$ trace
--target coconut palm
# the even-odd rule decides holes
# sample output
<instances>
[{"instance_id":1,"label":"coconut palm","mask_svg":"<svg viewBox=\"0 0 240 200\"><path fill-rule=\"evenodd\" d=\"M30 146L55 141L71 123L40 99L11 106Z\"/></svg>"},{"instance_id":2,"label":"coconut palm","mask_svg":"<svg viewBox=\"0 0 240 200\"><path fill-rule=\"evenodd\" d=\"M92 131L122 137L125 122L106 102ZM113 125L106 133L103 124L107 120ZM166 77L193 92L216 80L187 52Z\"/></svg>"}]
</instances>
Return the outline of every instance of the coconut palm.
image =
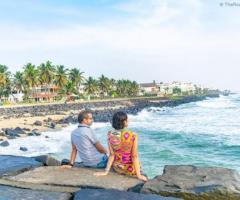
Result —
<instances>
[{"instance_id":1,"label":"coconut palm","mask_svg":"<svg viewBox=\"0 0 240 200\"><path fill-rule=\"evenodd\" d=\"M10 72L8 70L7 66L3 65L0 65L0 87L4 87L8 81L8 80L10 76Z\"/></svg>"},{"instance_id":2,"label":"coconut palm","mask_svg":"<svg viewBox=\"0 0 240 200\"><path fill-rule=\"evenodd\" d=\"M11 82L10 78L11 74L8 70L7 66L3 65L0 65L0 97L5 96L3 97L8 97L11 92Z\"/></svg>"},{"instance_id":3,"label":"coconut palm","mask_svg":"<svg viewBox=\"0 0 240 200\"><path fill-rule=\"evenodd\" d=\"M57 67L56 65L56 70L54 79L54 83L61 88L62 88L68 83L68 79L67 75L68 69L66 69L64 65L58 65Z\"/></svg>"},{"instance_id":4,"label":"coconut palm","mask_svg":"<svg viewBox=\"0 0 240 200\"><path fill-rule=\"evenodd\" d=\"M85 87L85 91L88 95L92 96L90 95L95 95L99 90L99 88L98 81L91 77L90 77L86 80Z\"/></svg>"},{"instance_id":5,"label":"coconut palm","mask_svg":"<svg viewBox=\"0 0 240 200\"><path fill-rule=\"evenodd\" d=\"M84 81L85 79L83 75L85 73L83 72L82 72L78 69L76 68L74 68L70 70L69 74L69 78L71 82L72 82L74 87L77 87L75 88L79 91L80 84L81 85Z\"/></svg>"},{"instance_id":6,"label":"coconut palm","mask_svg":"<svg viewBox=\"0 0 240 200\"><path fill-rule=\"evenodd\" d=\"M135 81L134 81L130 83L129 90L129 95L132 96L137 96L139 93L140 89L139 84Z\"/></svg>"},{"instance_id":7,"label":"coconut palm","mask_svg":"<svg viewBox=\"0 0 240 200\"><path fill-rule=\"evenodd\" d=\"M15 90L19 92L23 92L25 88L26 84L25 80L24 79L24 74L22 72L18 71L14 74L13 82L13 86Z\"/></svg>"},{"instance_id":8,"label":"coconut palm","mask_svg":"<svg viewBox=\"0 0 240 200\"><path fill-rule=\"evenodd\" d=\"M55 68L50 61L45 62L47 63L43 63L38 67L39 73L39 79L42 85L47 84L49 85L50 84L53 82L54 76Z\"/></svg>"},{"instance_id":9,"label":"coconut palm","mask_svg":"<svg viewBox=\"0 0 240 200\"><path fill-rule=\"evenodd\" d=\"M102 96L104 97L106 93L108 95L110 92L111 87L111 83L109 79L103 75L99 78L99 86Z\"/></svg>"},{"instance_id":10,"label":"coconut palm","mask_svg":"<svg viewBox=\"0 0 240 200\"><path fill-rule=\"evenodd\" d=\"M25 65L23 74L24 74L23 76L25 81L28 88L29 89L33 89L31 88L36 87L39 83L38 75L38 71L35 66L36 65L34 65L30 63L26 64L28 65Z\"/></svg>"}]
</instances>

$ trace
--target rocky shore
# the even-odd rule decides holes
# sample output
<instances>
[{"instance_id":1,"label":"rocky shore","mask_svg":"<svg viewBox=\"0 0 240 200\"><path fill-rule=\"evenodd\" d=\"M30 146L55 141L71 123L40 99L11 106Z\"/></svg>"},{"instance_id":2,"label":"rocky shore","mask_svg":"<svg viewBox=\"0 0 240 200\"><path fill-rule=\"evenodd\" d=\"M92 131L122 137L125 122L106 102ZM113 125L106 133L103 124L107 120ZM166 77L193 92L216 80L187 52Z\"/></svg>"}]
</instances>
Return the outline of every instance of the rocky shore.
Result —
<instances>
[{"instance_id":1,"label":"rocky shore","mask_svg":"<svg viewBox=\"0 0 240 200\"><path fill-rule=\"evenodd\" d=\"M88 109L93 111L94 119L97 122L108 122L111 120L113 113L120 110L128 113L129 114L135 115L143 109L153 107L173 107L182 104L191 102L204 100L208 97L217 97L216 93L215 95L197 96L189 96L171 100L164 98L148 98L125 100L119 100L92 102L75 103L65 104L52 104L46 105L26 106L16 107L0 108L0 128L0 148L10 145L7 140L11 139L15 139L18 137L35 136L39 136L44 131L58 129L65 127L69 124L73 124L77 123L77 115L81 110ZM24 151L28 150L24 148L20 149Z\"/></svg>"},{"instance_id":2,"label":"rocky shore","mask_svg":"<svg viewBox=\"0 0 240 200\"><path fill-rule=\"evenodd\" d=\"M48 156L43 156L28 158L27 157L9 156L0 156L0 200L9 200L36 199L36 195L38 199L47 200L79 200L83 199L94 200L109 200L113 199L136 200L175 200L179 199L190 200L240 200L240 175L234 170L224 168L210 167L198 167L187 165L177 165L165 166L163 174L156 177L144 183L133 177L119 175L113 172L106 176L102 177L97 177L92 174L100 169L76 167L69 169L62 169L60 166L61 162Z\"/></svg>"}]
</instances>

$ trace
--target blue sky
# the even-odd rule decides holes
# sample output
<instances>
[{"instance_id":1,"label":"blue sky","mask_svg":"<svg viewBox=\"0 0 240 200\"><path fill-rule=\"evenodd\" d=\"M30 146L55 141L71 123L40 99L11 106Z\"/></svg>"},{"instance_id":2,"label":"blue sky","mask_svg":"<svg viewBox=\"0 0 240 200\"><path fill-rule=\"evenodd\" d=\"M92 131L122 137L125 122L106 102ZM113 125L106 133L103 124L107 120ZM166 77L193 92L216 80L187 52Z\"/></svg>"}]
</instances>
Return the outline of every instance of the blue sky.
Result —
<instances>
[{"instance_id":1,"label":"blue sky","mask_svg":"<svg viewBox=\"0 0 240 200\"><path fill-rule=\"evenodd\" d=\"M229 6L224 2L235 2L240 4L239 0L234 1L208 0L121 0L78 0L73 1L61 0L11 0L7 1L0 1L0 63L8 66L13 72L18 70L28 62L39 64L49 59L55 64L63 64L69 67L78 67L88 75L97 77L103 74L115 78L127 78L143 82L148 82L154 80L168 82L175 80L184 81L190 81L212 87L224 89L228 88L240 91L239 85L240 41L239 35L240 31L240 6Z\"/></svg>"}]
</instances>

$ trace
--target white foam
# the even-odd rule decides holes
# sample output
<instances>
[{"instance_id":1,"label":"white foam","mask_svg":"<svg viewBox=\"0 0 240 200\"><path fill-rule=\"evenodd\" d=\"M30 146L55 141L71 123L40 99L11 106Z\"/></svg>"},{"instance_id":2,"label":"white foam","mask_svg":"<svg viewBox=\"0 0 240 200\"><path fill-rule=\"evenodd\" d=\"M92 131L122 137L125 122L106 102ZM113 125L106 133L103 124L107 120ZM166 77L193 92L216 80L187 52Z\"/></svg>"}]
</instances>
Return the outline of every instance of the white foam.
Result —
<instances>
[{"instance_id":1,"label":"white foam","mask_svg":"<svg viewBox=\"0 0 240 200\"><path fill-rule=\"evenodd\" d=\"M78 126L72 124L67 127L62 129L58 131L52 131L44 132L39 136L33 136L25 137L9 140L9 146L5 147L0 147L0 154L3 155L8 155L29 156L34 156L46 154L52 154L61 153L65 151L70 151L70 137L71 131L72 131ZM107 126L107 124L105 123L94 123L92 127L94 129ZM22 146L28 148L28 151L25 152L20 150L21 145ZM46 136L50 138L48 138L44 137Z\"/></svg>"}]
</instances>

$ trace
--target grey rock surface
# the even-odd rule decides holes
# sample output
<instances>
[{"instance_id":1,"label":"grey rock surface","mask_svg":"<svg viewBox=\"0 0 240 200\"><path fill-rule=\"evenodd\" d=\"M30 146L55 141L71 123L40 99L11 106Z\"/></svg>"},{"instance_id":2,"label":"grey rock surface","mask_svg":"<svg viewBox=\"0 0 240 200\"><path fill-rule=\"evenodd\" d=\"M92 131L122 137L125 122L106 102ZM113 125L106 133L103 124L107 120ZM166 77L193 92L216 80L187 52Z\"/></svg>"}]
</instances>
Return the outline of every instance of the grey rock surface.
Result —
<instances>
[{"instance_id":1,"label":"grey rock surface","mask_svg":"<svg viewBox=\"0 0 240 200\"><path fill-rule=\"evenodd\" d=\"M180 198L164 197L157 195L148 195L131 192L127 192L115 190L94 189L84 189L79 191L74 194L74 200L116 200L114 199L121 200L176 200Z\"/></svg>"},{"instance_id":2,"label":"grey rock surface","mask_svg":"<svg viewBox=\"0 0 240 200\"><path fill-rule=\"evenodd\" d=\"M17 182L32 184L48 185L61 186L67 186L79 188L89 188L102 189L100 188L109 189L116 189L124 191L130 190L134 188L140 184L143 185L143 183L136 178L119 175L115 173L111 173L106 176L98 177L94 176L94 172L100 171L96 169L84 168L79 168L63 169L60 167L39 167L29 171L19 174L15 176L5 177L5 179Z\"/></svg>"},{"instance_id":3,"label":"grey rock surface","mask_svg":"<svg viewBox=\"0 0 240 200\"><path fill-rule=\"evenodd\" d=\"M38 162L32 158L24 157L20 156L16 156L0 155L0 177L4 175L14 174L31 169L37 167L42 166L42 163Z\"/></svg>"},{"instance_id":4,"label":"grey rock surface","mask_svg":"<svg viewBox=\"0 0 240 200\"><path fill-rule=\"evenodd\" d=\"M215 199L219 200L232 199L240 199L240 175L234 170L224 168L212 167L197 167L189 165L180 165L178 166L165 166L163 174L164 175L158 176L144 184L141 190L141 193L147 193L165 195L169 195L173 196L182 197L187 200L198 199Z\"/></svg>"},{"instance_id":5,"label":"grey rock surface","mask_svg":"<svg viewBox=\"0 0 240 200\"><path fill-rule=\"evenodd\" d=\"M23 189L0 185L0 200L70 200L71 198L71 194L67 193L55 192L37 191L35 190Z\"/></svg>"}]
</instances>

